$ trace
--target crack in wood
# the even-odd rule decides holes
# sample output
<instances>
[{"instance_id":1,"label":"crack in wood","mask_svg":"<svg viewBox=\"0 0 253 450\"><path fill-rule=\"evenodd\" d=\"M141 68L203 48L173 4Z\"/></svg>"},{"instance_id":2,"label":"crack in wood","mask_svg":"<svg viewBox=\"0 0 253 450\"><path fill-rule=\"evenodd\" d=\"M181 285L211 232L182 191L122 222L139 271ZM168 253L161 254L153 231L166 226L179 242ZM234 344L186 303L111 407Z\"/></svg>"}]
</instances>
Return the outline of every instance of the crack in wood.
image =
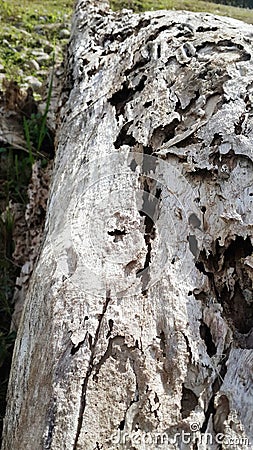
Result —
<instances>
[{"instance_id":1,"label":"crack in wood","mask_svg":"<svg viewBox=\"0 0 253 450\"><path fill-rule=\"evenodd\" d=\"M95 348L98 341L102 323L105 314L110 301L111 300L110 295L110 290L106 294L106 298L101 315L100 316L98 325L92 345L90 358L89 365L86 375L84 379L82 387L80 403L78 421L73 450L77 450L78 441L81 433L84 416L84 413L86 405L86 393L89 380L94 367Z\"/></svg>"}]
</instances>

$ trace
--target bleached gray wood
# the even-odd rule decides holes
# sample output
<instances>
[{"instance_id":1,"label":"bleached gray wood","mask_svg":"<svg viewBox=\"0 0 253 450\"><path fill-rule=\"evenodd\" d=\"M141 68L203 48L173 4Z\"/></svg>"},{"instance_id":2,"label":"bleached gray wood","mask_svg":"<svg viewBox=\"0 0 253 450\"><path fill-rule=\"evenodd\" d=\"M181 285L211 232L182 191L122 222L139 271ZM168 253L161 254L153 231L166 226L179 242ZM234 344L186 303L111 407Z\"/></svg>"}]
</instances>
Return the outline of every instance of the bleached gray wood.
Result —
<instances>
[{"instance_id":1,"label":"bleached gray wood","mask_svg":"<svg viewBox=\"0 0 253 450\"><path fill-rule=\"evenodd\" d=\"M163 11L135 15L128 11L113 13L105 2L79 1L74 15L58 137L58 147L47 217L45 240L31 284L16 343L10 380L2 450L174 449L246 449L253 436L252 333L252 227L253 175L252 168L253 104L252 27L231 19L187 12Z\"/></svg>"}]
</instances>

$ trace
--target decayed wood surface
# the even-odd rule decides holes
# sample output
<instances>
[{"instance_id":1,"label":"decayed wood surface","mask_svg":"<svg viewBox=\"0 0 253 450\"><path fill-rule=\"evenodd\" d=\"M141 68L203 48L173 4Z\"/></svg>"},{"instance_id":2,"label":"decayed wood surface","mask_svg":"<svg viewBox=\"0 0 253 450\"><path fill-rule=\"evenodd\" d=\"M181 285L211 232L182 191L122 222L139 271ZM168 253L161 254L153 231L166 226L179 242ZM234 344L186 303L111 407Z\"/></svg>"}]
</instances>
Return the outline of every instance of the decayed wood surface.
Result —
<instances>
[{"instance_id":1,"label":"decayed wood surface","mask_svg":"<svg viewBox=\"0 0 253 450\"><path fill-rule=\"evenodd\" d=\"M66 80L62 100L58 145L47 218L45 240L31 283L14 353L4 431L3 450L154 449L247 449L247 440L253 441L253 382L252 235L253 172L252 167L253 105L252 27L234 20L186 12L163 11L135 15L131 12L113 13L105 2L78 1L73 21Z\"/></svg>"}]
</instances>

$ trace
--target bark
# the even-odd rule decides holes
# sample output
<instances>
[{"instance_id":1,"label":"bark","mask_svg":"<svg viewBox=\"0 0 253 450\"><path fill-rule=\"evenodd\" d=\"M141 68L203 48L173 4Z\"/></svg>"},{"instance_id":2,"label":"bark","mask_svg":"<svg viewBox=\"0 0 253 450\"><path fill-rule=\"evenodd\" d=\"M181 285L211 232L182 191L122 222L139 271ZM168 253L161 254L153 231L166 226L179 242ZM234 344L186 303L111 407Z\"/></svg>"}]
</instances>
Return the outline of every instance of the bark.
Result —
<instances>
[{"instance_id":1,"label":"bark","mask_svg":"<svg viewBox=\"0 0 253 450\"><path fill-rule=\"evenodd\" d=\"M252 27L234 20L203 14L170 11L150 12L135 16L131 11L112 13L105 2L78 1L74 15L58 137L58 146L48 209L44 243L31 282L16 343L10 380L2 450L155 449L246 449L253 438L253 384L252 233L252 168L253 106Z\"/></svg>"}]
</instances>

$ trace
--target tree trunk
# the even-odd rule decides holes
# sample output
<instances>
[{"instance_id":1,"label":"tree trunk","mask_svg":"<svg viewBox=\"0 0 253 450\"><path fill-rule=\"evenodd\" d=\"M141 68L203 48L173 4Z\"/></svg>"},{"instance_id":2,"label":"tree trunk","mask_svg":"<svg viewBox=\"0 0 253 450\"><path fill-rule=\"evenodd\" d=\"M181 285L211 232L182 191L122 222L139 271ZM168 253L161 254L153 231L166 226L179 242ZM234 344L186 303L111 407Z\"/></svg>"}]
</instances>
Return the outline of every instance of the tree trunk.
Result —
<instances>
[{"instance_id":1,"label":"tree trunk","mask_svg":"<svg viewBox=\"0 0 253 450\"><path fill-rule=\"evenodd\" d=\"M131 11L113 13L105 2L77 1L68 56L67 73L62 101L57 153L47 215L45 238L31 282L16 342L10 380L2 450L180 449L244 449L253 438L253 362L252 231L253 173L252 169L253 105L252 27L234 20L204 14L170 11L150 12L135 16Z\"/></svg>"}]
</instances>

